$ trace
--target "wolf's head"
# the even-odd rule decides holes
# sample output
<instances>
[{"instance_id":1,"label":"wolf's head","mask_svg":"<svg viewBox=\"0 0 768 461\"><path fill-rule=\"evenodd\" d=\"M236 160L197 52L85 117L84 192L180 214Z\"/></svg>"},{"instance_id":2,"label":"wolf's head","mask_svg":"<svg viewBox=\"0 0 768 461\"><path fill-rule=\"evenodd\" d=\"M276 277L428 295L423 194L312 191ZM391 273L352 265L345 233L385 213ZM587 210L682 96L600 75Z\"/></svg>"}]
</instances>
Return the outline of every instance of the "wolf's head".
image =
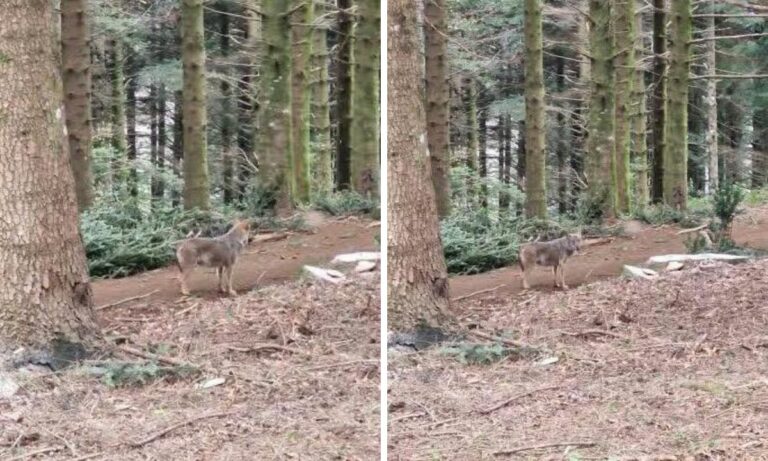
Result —
<instances>
[{"instance_id":1,"label":"wolf's head","mask_svg":"<svg viewBox=\"0 0 768 461\"><path fill-rule=\"evenodd\" d=\"M231 230L228 232L237 238L238 242L244 246L248 244L250 237L250 226L251 224L249 220L236 219Z\"/></svg>"},{"instance_id":2,"label":"wolf's head","mask_svg":"<svg viewBox=\"0 0 768 461\"><path fill-rule=\"evenodd\" d=\"M567 244L570 249L575 252L580 250L582 241L582 237L581 230L576 233L567 234L566 238Z\"/></svg>"}]
</instances>

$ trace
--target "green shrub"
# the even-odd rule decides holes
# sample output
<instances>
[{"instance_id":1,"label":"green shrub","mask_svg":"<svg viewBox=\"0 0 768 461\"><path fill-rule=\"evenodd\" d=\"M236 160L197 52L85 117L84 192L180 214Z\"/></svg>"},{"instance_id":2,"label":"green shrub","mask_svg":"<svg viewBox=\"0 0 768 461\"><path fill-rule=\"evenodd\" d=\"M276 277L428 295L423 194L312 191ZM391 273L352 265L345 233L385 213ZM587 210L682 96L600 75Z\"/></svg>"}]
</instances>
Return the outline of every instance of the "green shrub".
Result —
<instances>
[{"instance_id":1,"label":"green shrub","mask_svg":"<svg viewBox=\"0 0 768 461\"><path fill-rule=\"evenodd\" d=\"M726 233L728 232L736 215L740 211L737 209L746 196L745 191L735 184L729 183L723 183L715 192L712 199L714 213L720 221Z\"/></svg>"},{"instance_id":2,"label":"green shrub","mask_svg":"<svg viewBox=\"0 0 768 461\"><path fill-rule=\"evenodd\" d=\"M440 351L442 354L454 357L463 364L469 364L488 365L499 361L509 356L520 356L520 350L507 347L499 343L488 344L463 343L453 346L445 347Z\"/></svg>"},{"instance_id":3,"label":"green shrub","mask_svg":"<svg viewBox=\"0 0 768 461\"><path fill-rule=\"evenodd\" d=\"M106 385L113 388L120 387L142 386L158 379L176 379L185 378L196 374L200 371L192 367L180 366L161 366L154 362L149 362L135 363L111 362L105 367L90 371L102 375L102 382Z\"/></svg>"},{"instance_id":4,"label":"green shrub","mask_svg":"<svg viewBox=\"0 0 768 461\"><path fill-rule=\"evenodd\" d=\"M481 210L473 213L453 213L441 223L441 234L447 266L449 273L474 274L509 265L517 260L517 253L520 241L517 222L510 218L502 219L494 222L489 219L487 214Z\"/></svg>"},{"instance_id":5,"label":"green shrub","mask_svg":"<svg viewBox=\"0 0 768 461\"><path fill-rule=\"evenodd\" d=\"M320 196L314 199L313 204L314 208L328 213L334 216L353 215L372 215L374 219L378 219L380 215L380 206L378 202L351 191L343 191L339 192Z\"/></svg>"}]
</instances>

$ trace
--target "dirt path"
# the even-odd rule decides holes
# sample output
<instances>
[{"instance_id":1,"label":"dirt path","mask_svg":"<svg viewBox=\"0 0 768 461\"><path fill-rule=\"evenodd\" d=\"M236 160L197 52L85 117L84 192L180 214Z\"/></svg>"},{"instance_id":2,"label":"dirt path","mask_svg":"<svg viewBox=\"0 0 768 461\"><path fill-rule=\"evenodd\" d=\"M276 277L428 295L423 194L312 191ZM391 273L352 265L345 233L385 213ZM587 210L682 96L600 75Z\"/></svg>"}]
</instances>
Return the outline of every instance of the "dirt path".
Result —
<instances>
[{"instance_id":1,"label":"dirt path","mask_svg":"<svg viewBox=\"0 0 768 461\"><path fill-rule=\"evenodd\" d=\"M676 234L679 228L666 226L656 228L639 224L627 237L617 238L609 244L599 245L585 248L583 252L569 261L566 267L566 283L571 287L598 280L618 276L621 272L624 264L641 264L651 256L667 253L685 252L684 237ZM510 297L522 292L522 280L519 267L515 265L476 275L451 277L451 297L461 297L478 291L492 289L500 286L493 294L498 297ZM749 210L738 219L734 227L734 238L737 244L754 248L768 250L768 206ZM532 271L531 284L536 291L552 291L553 278L551 269L540 267Z\"/></svg>"},{"instance_id":2,"label":"dirt path","mask_svg":"<svg viewBox=\"0 0 768 461\"><path fill-rule=\"evenodd\" d=\"M279 283L296 278L304 264L317 265L327 264L330 258L340 253L355 251L378 251L378 244L374 240L379 228L370 226L371 220L353 218L338 220L329 220L319 225L310 233L295 233L282 240L251 244L238 262L234 277L234 288L240 292L250 290L256 286ZM100 306L128 298L154 292L151 296L141 299L142 304L172 300L179 297L179 289L177 280L178 270L174 265L125 278L106 280L98 280L93 283L95 305ZM190 287L193 295L213 299L217 297L217 279L214 269L198 268L191 280Z\"/></svg>"}]
</instances>

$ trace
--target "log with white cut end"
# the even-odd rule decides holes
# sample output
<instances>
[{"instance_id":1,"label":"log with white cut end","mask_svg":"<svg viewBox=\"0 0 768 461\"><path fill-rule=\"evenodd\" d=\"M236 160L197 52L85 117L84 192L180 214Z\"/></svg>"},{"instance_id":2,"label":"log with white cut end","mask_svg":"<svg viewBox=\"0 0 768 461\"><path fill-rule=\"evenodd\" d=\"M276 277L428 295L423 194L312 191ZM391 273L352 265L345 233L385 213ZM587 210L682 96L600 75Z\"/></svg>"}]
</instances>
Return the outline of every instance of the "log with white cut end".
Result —
<instances>
[{"instance_id":1,"label":"log with white cut end","mask_svg":"<svg viewBox=\"0 0 768 461\"><path fill-rule=\"evenodd\" d=\"M667 264L667 265L665 269L666 272L678 271L682 269L684 266L684 264L680 262L676 261L672 261Z\"/></svg>"},{"instance_id":2,"label":"log with white cut end","mask_svg":"<svg viewBox=\"0 0 768 461\"><path fill-rule=\"evenodd\" d=\"M357 273L369 272L374 270L376 268L377 264L376 262L368 261L359 261L354 270Z\"/></svg>"},{"instance_id":3,"label":"log with white cut end","mask_svg":"<svg viewBox=\"0 0 768 461\"><path fill-rule=\"evenodd\" d=\"M749 259L749 256L709 253L703 253L699 254L675 254L654 256L648 259L647 264L666 264L670 262L695 261L710 260L737 261L741 261Z\"/></svg>"},{"instance_id":4,"label":"log with white cut end","mask_svg":"<svg viewBox=\"0 0 768 461\"><path fill-rule=\"evenodd\" d=\"M654 279L658 277L658 273L650 269L644 268L628 265L624 265L623 270L624 275L632 277L647 279Z\"/></svg>"},{"instance_id":5,"label":"log with white cut end","mask_svg":"<svg viewBox=\"0 0 768 461\"><path fill-rule=\"evenodd\" d=\"M345 275L338 271L330 269L325 269L313 266L306 265L302 267L305 271L314 277L321 280L336 284L345 279Z\"/></svg>"},{"instance_id":6,"label":"log with white cut end","mask_svg":"<svg viewBox=\"0 0 768 461\"><path fill-rule=\"evenodd\" d=\"M355 252L357 253L340 254L333 258L332 263L337 263L341 262L350 263L361 261L377 261L381 259L381 252Z\"/></svg>"}]
</instances>

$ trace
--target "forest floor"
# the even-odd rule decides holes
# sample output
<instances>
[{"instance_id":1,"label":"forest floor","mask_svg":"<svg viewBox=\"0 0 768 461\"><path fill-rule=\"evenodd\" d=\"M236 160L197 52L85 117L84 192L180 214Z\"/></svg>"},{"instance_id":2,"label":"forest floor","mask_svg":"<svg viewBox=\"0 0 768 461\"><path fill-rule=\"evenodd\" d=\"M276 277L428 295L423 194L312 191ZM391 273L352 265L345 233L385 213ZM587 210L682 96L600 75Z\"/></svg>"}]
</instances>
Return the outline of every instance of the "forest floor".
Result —
<instances>
[{"instance_id":1,"label":"forest floor","mask_svg":"<svg viewBox=\"0 0 768 461\"><path fill-rule=\"evenodd\" d=\"M768 259L733 265L718 263L687 264L683 271L667 273L654 280L616 278L624 263L643 263L649 256L685 250L675 227L635 226L631 236L591 247L568 263L568 281L575 289L553 292L551 270L538 268L533 290L521 291L519 269L511 268L451 280L452 296L459 297L506 283L503 287L456 301L453 308L463 323L534 347L489 364L464 364L447 348L435 348L419 353L389 351L389 458L393 460L480 460L489 459L572 460L768 460ZM762 206L740 217L734 232L737 243L768 250L768 208ZM487 348L484 357L493 357Z\"/></svg>"},{"instance_id":2,"label":"forest floor","mask_svg":"<svg viewBox=\"0 0 768 461\"><path fill-rule=\"evenodd\" d=\"M302 264L330 267L330 259L340 253L377 250L378 226L364 218L327 219L308 233L293 233L278 240L251 244L237 267L235 287L242 293L235 298L215 294L216 276L212 269L201 269L191 283L193 297L179 297L175 266L117 280L94 281L96 305L103 306L136 296L146 296L97 311L98 320L107 337L119 341L118 358L134 367L128 370L113 362L91 361L84 366L53 373L41 367L24 368L12 376L21 387L10 399L0 399L0 459L103 460L225 460L266 459L369 460L379 457L379 377L380 271L354 275L350 265L335 267L351 275L336 286L299 276ZM158 354L172 361L146 361L130 351ZM147 381L140 385L126 385L131 379ZM110 380L124 385L107 385Z\"/></svg>"}]
</instances>

